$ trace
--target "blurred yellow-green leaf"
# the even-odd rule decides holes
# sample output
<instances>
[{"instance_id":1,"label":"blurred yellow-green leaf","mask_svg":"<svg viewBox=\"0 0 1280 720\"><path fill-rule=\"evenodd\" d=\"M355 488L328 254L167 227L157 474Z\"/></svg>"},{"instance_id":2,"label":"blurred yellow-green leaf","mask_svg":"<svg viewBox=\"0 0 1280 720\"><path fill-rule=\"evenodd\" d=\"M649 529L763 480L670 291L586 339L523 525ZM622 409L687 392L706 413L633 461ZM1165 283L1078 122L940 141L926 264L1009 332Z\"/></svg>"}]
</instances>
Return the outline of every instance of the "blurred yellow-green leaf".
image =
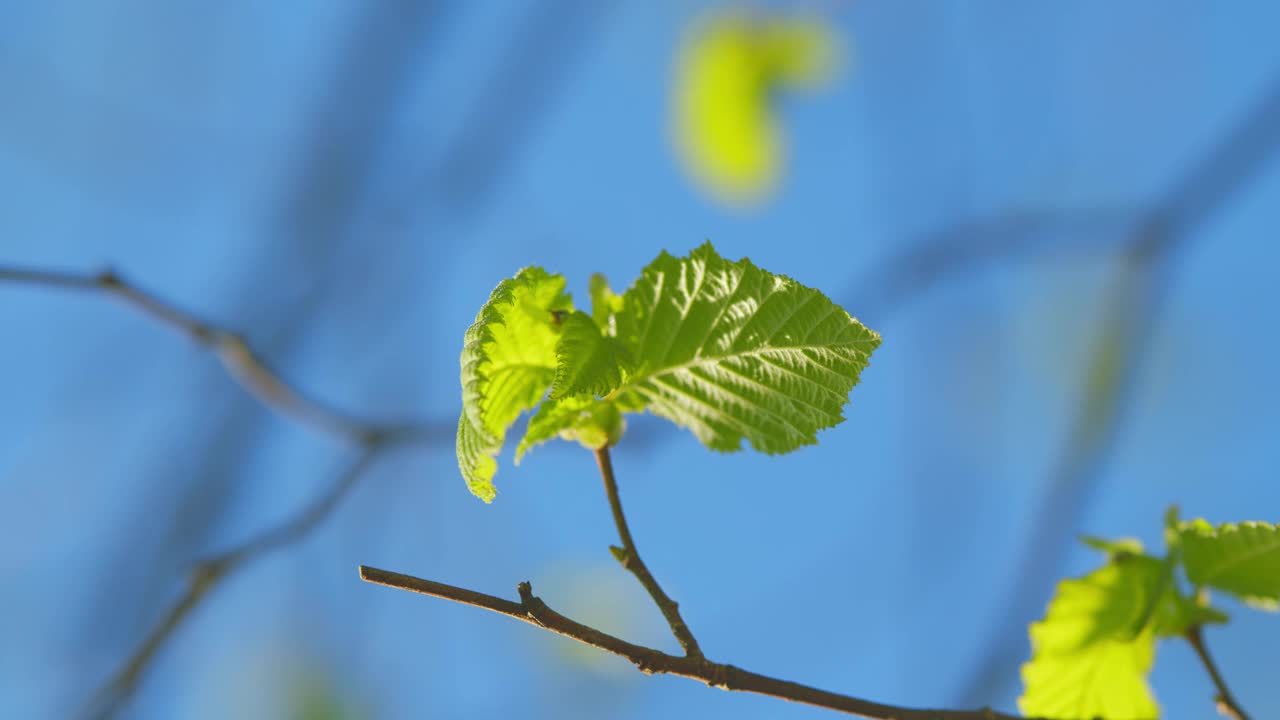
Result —
<instances>
[{"instance_id":1,"label":"blurred yellow-green leaf","mask_svg":"<svg viewBox=\"0 0 1280 720\"><path fill-rule=\"evenodd\" d=\"M668 636L666 626L635 583L635 579L615 564L601 563L565 563L542 569L538 583L554 589L555 607L567 616L585 624L624 638L654 638L655 643ZM544 645L558 661L602 675L632 680L635 668L628 663L598 649L564 638L558 638L552 645Z\"/></svg>"},{"instance_id":2,"label":"blurred yellow-green leaf","mask_svg":"<svg viewBox=\"0 0 1280 720\"><path fill-rule=\"evenodd\" d=\"M1162 562L1148 556L1132 556L1116 560L1082 578L1062 580L1043 620L1030 626L1033 658L1021 668L1025 691L1017 702L1025 715L1069 718L1110 717L1154 720L1160 713L1146 681L1154 660L1155 632L1149 623L1135 631L1135 626L1148 612L1153 597L1162 592L1162 574L1167 571Z\"/></svg>"},{"instance_id":3,"label":"blurred yellow-green leaf","mask_svg":"<svg viewBox=\"0 0 1280 720\"><path fill-rule=\"evenodd\" d=\"M289 717L293 720L360 720L368 716L351 698L345 696L331 677L321 672L312 672L299 677L291 689Z\"/></svg>"},{"instance_id":4,"label":"blurred yellow-green leaf","mask_svg":"<svg viewBox=\"0 0 1280 720\"><path fill-rule=\"evenodd\" d=\"M778 182L783 162L783 142L775 107L778 91L822 86L833 72L836 42L828 27L820 21L794 18L760 18L738 12L715 15L697 24L683 44L677 61L673 104L676 141L681 161L700 186L722 202L740 207L764 200Z\"/></svg>"}]
</instances>

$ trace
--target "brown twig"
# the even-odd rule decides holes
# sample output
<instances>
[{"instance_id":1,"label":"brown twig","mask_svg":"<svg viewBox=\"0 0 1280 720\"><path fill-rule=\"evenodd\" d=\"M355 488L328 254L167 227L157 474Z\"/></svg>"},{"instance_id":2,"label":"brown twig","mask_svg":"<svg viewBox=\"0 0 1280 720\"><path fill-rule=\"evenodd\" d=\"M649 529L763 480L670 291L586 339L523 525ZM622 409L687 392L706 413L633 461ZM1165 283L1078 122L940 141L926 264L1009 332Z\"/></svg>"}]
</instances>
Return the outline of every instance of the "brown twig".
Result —
<instances>
[{"instance_id":1,"label":"brown twig","mask_svg":"<svg viewBox=\"0 0 1280 720\"><path fill-rule=\"evenodd\" d=\"M341 472L327 491L286 521L225 552L197 563L190 573L184 592L147 634L139 646L94 696L87 715L101 720L115 716L135 690L158 652L189 615L222 581L259 557L298 541L327 517L370 467L381 452L392 446L390 442L383 440L368 443L357 459Z\"/></svg>"},{"instance_id":2,"label":"brown twig","mask_svg":"<svg viewBox=\"0 0 1280 720\"><path fill-rule=\"evenodd\" d=\"M659 608L670 627L673 634L689 658L702 660L703 654L691 631L679 613L678 604L667 595L641 559L629 529L622 507L608 445L594 451L622 547L610 546L610 550L621 565L635 575Z\"/></svg>"},{"instance_id":3,"label":"brown twig","mask_svg":"<svg viewBox=\"0 0 1280 720\"><path fill-rule=\"evenodd\" d=\"M0 282L36 285L62 289L104 293L117 299L181 333L210 350L233 379L260 402L279 413L302 424L354 444L362 444L371 439L391 435L402 437L434 434L436 429L425 424L379 424L361 420L306 396L272 370L241 335L204 321L192 314L126 281L114 271L108 270L94 274L49 271L0 266Z\"/></svg>"},{"instance_id":4,"label":"brown twig","mask_svg":"<svg viewBox=\"0 0 1280 720\"><path fill-rule=\"evenodd\" d=\"M1019 720L1018 716L1001 713L988 709L969 711L917 709L881 704L762 675L729 665L710 661L703 657L677 656L634 644L577 622L558 613L533 594L530 583L524 582L518 586L520 601L516 602L466 589L361 565L360 577L367 582L440 598L499 613L622 657L647 674L667 674L693 679L721 689L758 694L877 720Z\"/></svg>"},{"instance_id":5,"label":"brown twig","mask_svg":"<svg viewBox=\"0 0 1280 720\"><path fill-rule=\"evenodd\" d=\"M1209 674L1217 691L1215 698L1220 714L1233 720L1250 720L1248 715L1231 693L1210 654L1204 641L1201 625L1194 625L1187 631L1185 636L1194 649L1197 655Z\"/></svg>"}]
</instances>

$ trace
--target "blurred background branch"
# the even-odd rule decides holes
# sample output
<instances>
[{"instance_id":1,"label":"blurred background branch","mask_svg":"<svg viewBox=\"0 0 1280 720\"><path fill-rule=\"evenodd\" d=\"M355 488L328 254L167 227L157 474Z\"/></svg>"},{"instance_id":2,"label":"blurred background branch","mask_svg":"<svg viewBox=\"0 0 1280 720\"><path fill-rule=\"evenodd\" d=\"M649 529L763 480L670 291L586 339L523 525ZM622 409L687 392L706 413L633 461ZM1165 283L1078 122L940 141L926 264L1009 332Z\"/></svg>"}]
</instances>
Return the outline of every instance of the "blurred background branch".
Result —
<instances>
[{"instance_id":1,"label":"blurred background branch","mask_svg":"<svg viewBox=\"0 0 1280 720\"><path fill-rule=\"evenodd\" d=\"M242 335L207 323L146 291L131 284L113 271L104 271L93 275L0 266L0 283L19 283L59 289L100 292L116 298L178 331L210 350L234 380L264 405L298 423L335 436L355 445L382 444L389 438L442 443L442 439L451 439L453 428L430 422L385 424L362 420L307 397L270 369Z\"/></svg>"},{"instance_id":2,"label":"blurred background branch","mask_svg":"<svg viewBox=\"0 0 1280 720\"><path fill-rule=\"evenodd\" d=\"M329 489L287 521L225 552L199 562L191 569L185 590L147 633L139 646L105 685L96 692L85 715L103 720L117 716L133 694L160 650L172 635L211 592L228 577L263 555L299 542L315 527L326 519L333 510L352 489L379 455L396 444L389 436L375 436L365 442L359 458L340 473Z\"/></svg>"},{"instance_id":3,"label":"blurred background branch","mask_svg":"<svg viewBox=\"0 0 1280 720\"><path fill-rule=\"evenodd\" d=\"M1026 656L1026 625L1038 617L1062 571L1067 551L1081 531L1080 518L1098 484L1109 455L1122 436L1127 405L1140 378L1170 285L1170 267L1176 254L1192 240L1214 213L1258 176L1280 147L1280 81L1272 83L1235 123L1143 218L1118 257L1118 272L1099 317L1092 352L1084 369L1086 383L1059 458L1051 471L1047 493L1041 498L1030 536L1020 543L1022 558L1011 585L1014 591L990 617L988 630L983 634L990 642L961 694L962 701L974 702L997 695L1017 680L1017 667Z\"/></svg>"}]
</instances>

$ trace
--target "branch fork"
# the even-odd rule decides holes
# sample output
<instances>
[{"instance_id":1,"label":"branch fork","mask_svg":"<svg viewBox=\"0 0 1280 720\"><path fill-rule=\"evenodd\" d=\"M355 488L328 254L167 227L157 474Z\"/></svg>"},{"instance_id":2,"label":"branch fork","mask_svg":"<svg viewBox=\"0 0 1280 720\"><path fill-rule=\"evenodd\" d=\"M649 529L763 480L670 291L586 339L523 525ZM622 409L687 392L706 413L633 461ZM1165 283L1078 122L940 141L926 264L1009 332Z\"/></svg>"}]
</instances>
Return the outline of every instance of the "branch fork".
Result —
<instances>
[{"instance_id":1,"label":"branch fork","mask_svg":"<svg viewBox=\"0 0 1280 720\"><path fill-rule=\"evenodd\" d=\"M659 608L684 652L681 657L631 643L561 615L533 593L531 583L524 581L517 586L518 602L428 580L366 566L359 567L360 578L367 582L441 598L500 613L622 657L647 675L666 674L686 677L723 690L755 693L877 720L1020 720L1017 716L1005 715L986 708L974 711L952 711L904 708L872 702L754 673L728 664L713 662L706 658L688 626L679 613L678 604L666 594L640 557L623 512L609 451L606 445L594 451L621 544L609 546L610 552L623 568L634 574Z\"/></svg>"}]
</instances>

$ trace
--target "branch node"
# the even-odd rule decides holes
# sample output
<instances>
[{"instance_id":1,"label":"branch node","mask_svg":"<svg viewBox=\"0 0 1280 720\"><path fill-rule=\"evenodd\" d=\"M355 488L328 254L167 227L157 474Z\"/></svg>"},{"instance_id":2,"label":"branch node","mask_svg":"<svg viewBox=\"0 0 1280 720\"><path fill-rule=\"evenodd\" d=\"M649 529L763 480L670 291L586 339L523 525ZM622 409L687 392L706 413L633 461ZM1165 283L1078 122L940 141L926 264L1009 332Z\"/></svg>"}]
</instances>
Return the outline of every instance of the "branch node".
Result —
<instances>
[{"instance_id":1,"label":"branch node","mask_svg":"<svg viewBox=\"0 0 1280 720\"><path fill-rule=\"evenodd\" d=\"M224 558L216 558L211 560L203 560L196 563L191 569L189 576L189 582L193 590L203 593L211 586L218 582L225 573L227 566Z\"/></svg>"},{"instance_id":2,"label":"branch node","mask_svg":"<svg viewBox=\"0 0 1280 720\"><path fill-rule=\"evenodd\" d=\"M192 334L202 343L213 345L216 354L225 362L234 367L242 366L249 367L255 367L261 364L252 351L247 341L238 334L202 325L198 325L191 329Z\"/></svg>"},{"instance_id":3,"label":"branch node","mask_svg":"<svg viewBox=\"0 0 1280 720\"><path fill-rule=\"evenodd\" d=\"M381 427L371 427L358 430L357 441L359 445L367 449L373 449L388 443L395 437L395 432L389 428Z\"/></svg>"},{"instance_id":4,"label":"branch node","mask_svg":"<svg viewBox=\"0 0 1280 720\"><path fill-rule=\"evenodd\" d=\"M739 669L729 664L712 663L706 660L706 664L708 671L708 677L706 684L710 687L718 688L723 690L730 691L738 687L737 678Z\"/></svg>"},{"instance_id":5,"label":"branch node","mask_svg":"<svg viewBox=\"0 0 1280 720\"><path fill-rule=\"evenodd\" d=\"M114 269L107 267L102 270L94 276L94 281L99 285L105 288L114 289L122 288L124 284L122 279Z\"/></svg>"},{"instance_id":6,"label":"branch node","mask_svg":"<svg viewBox=\"0 0 1280 720\"><path fill-rule=\"evenodd\" d=\"M624 548L614 545L610 545L609 550L614 559L625 569L630 569L629 564L631 556Z\"/></svg>"},{"instance_id":7,"label":"branch node","mask_svg":"<svg viewBox=\"0 0 1280 720\"><path fill-rule=\"evenodd\" d=\"M632 658L634 664L640 672L646 675L651 675L655 674L657 667L657 663L654 658L647 656L649 655L639 654Z\"/></svg>"},{"instance_id":8,"label":"branch node","mask_svg":"<svg viewBox=\"0 0 1280 720\"><path fill-rule=\"evenodd\" d=\"M517 588L519 595L521 608L526 616L542 627L549 627L546 619L549 608L542 600L533 594L531 584L528 580L518 584Z\"/></svg>"}]
</instances>

